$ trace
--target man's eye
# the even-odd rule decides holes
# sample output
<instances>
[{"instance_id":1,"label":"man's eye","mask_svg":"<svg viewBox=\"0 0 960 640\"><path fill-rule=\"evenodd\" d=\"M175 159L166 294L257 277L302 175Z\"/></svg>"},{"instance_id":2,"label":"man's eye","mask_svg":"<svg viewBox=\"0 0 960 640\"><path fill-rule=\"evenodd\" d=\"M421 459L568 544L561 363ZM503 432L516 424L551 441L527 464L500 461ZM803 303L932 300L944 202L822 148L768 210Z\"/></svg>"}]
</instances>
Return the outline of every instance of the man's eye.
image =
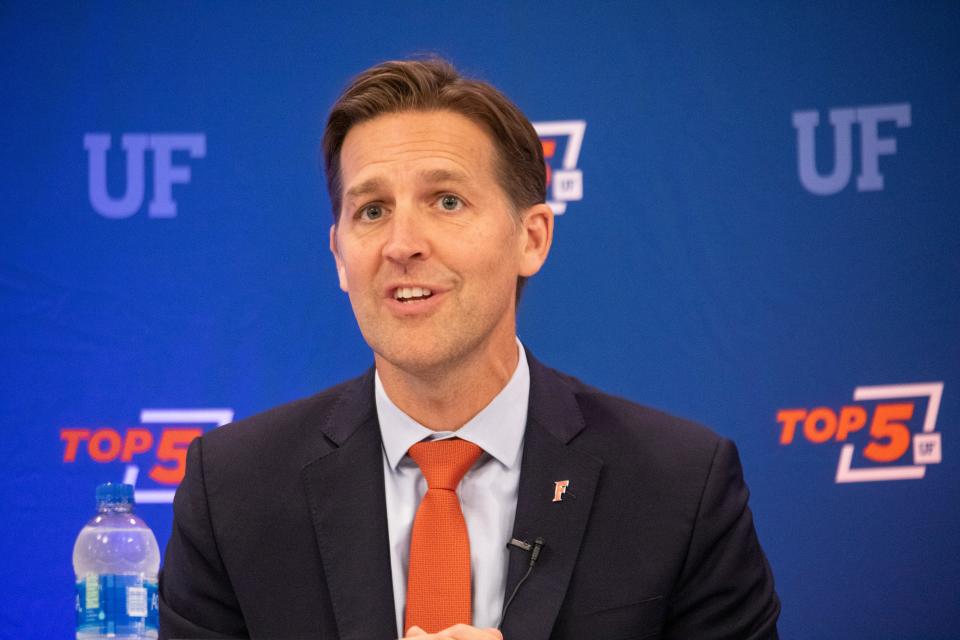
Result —
<instances>
[{"instance_id":1,"label":"man's eye","mask_svg":"<svg viewBox=\"0 0 960 640\"><path fill-rule=\"evenodd\" d=\"M441 208L447 211L454 211L459 210L462 206L462 202L460 198L456 196L447 194L441 197L439 201Z\"/></svg>"},{"instance_id":2,"label":"man's eye","mask_svg":"<svg viewBox=\"0 0 960 640\"><path fill-rule=\"evenodd\" d=\"M383 216L383 211L381 205L369 205L362 208L359 213L359 218L367 220L377 220Z\"/></svg>"}]
</instances>

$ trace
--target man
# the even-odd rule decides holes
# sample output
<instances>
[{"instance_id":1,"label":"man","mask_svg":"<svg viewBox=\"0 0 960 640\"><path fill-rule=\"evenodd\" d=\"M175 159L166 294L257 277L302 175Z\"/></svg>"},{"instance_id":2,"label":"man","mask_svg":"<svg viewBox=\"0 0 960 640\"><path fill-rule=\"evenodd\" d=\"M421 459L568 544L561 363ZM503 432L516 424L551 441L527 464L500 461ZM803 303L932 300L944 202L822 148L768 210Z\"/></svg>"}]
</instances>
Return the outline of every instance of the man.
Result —
<instances>
[{"instance_id":1,"label":"man","mask_svg":"<svg viewBox=\"0 0 960 640\"><path fill-rule=\"evenodd\" d=\"M333 107L322 143L335 221L329 236L341 288L347 292L362 334L374 353L375 368L358 379L204 435L191 445L161 579L161 637L329 638L375 640L399 637L530 640L661 638L775 638L779 607L770 570L756 537L736 450L731 443L698 426L602 393L538 363L516 339L516 302L524 279L537 273L547 257L553 233L553 214L544 201L546 181L541 145L530 123L510 101L488 84L463 78L445 61L386 62L359 75Z\"/></svg>"}]
</instances>

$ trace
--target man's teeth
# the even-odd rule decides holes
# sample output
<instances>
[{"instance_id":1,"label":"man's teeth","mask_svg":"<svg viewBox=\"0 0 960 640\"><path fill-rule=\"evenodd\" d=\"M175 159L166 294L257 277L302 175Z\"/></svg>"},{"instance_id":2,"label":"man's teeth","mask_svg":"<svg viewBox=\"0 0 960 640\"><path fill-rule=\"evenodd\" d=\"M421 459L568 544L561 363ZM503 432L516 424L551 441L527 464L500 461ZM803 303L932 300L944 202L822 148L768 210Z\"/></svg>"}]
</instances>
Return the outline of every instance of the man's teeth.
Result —
<instances>
[{"instance_id":1,"label":"man's teeth","mask_svg":"<svg viewBox=\"0 0 960 640\"><path fill-rule=\"evenodd\" d=\"M419 287L401 287L396 290L395 295L395 299L400 300L407 300L425 298L432 295L432 291L428 289Z\"/></svg>"}]
</instances>

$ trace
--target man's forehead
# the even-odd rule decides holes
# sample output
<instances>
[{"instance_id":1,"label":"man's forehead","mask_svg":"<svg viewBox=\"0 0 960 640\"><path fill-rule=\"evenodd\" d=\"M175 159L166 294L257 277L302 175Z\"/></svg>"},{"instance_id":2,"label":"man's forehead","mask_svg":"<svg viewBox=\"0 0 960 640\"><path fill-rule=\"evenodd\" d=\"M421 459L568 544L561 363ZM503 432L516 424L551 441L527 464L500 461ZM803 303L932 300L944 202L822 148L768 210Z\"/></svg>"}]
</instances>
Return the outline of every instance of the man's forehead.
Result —
<instances>
[{"instance_id":1,"label":"man's forehead","mask_svg":"<svg viewBox=\"0 0 960 640\"><path fill-rule=\"evenodd\" d=\"M448 109L442 108L425 110L406 110L386 112L361 121L351 126L347 133L347 139L355 132L367 129L378 129L387 128L399 124L404 131L420 134L434 132L437 127L452 127L472 132L487 133L485 127L471 118L459 112Z\"/></svg>"},{"instance_id":2,"label":"man's forehead","mask_svg":"<svg viewBox=\"0 0 960 640\"><path fill-rule=\"evenodd\" d=\"M341 149L341 164L345 171L348 167L356 169L364 165L385 162L400 162L436 158L441 161L446 160L463 165L462 170L468 174L475 164L487 161L493 154L493 143L484 129L466 117L449 111L387 113L355 125L347 134Z\"/></svg>"}]
</instances>

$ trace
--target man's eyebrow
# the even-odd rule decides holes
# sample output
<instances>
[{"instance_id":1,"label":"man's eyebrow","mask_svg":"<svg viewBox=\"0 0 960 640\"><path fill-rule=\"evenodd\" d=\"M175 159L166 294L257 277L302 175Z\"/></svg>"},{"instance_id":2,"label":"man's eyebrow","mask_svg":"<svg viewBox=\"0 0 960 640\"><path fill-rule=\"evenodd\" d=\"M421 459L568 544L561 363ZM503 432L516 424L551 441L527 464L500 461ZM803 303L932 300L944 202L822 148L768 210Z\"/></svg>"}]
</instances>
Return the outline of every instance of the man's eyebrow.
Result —
<instances>
[{"instance_id":1,"label":"man's eyebrow","mask_svg":"<svg viewBox=\"0 0 960 640\"><path fill-rule=\"evenodd\" d=\"M446 169L432 169L419 172L419 177L425 181L431 183L467 183L470 181L468 175L459 171L454 171Z\"/></svg>"},{"instance_id":2,"label":"man's eyebrow","mask_svg":"<svg viewBox=\"0 0 960 640\"><path fill-rule=\"evenodd\" d=\"M382 182L377 178L371 178L351 187L345 192L344 197L346 199L367 195L379 191L381 188Z\"/></svg>"}]
</instances>

